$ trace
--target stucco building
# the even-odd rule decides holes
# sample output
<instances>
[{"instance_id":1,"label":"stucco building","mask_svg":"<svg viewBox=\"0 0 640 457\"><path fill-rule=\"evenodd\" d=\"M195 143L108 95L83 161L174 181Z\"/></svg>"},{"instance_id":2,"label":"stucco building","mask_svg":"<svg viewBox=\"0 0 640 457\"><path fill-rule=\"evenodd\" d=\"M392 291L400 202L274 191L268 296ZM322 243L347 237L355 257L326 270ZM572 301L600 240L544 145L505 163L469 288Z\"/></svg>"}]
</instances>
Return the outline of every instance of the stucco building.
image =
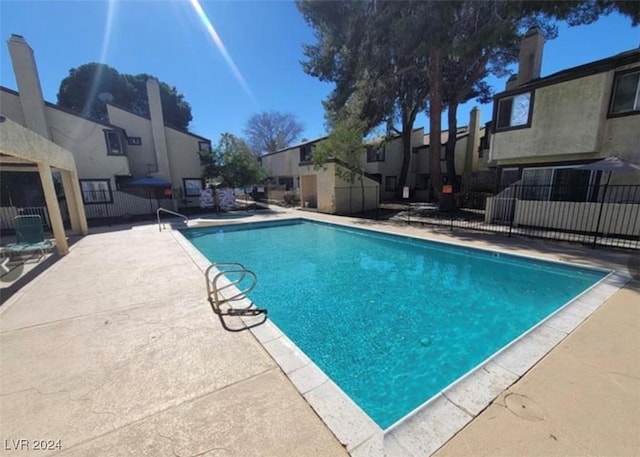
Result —
<instances>
[{"instance_id":1,"label":"stucco building","mask_svg":"<svg viewBox=\"0 0 640 457\"><path fill-rule=\"evenodd\" d=\"M12 35L8 43L18 91L0 86L0 110L1 114L71 152L76 163L79 182L88 217L120 216L148 213L159 205L176 208L180 206L194 206L198 204L199 188L202 184L202 171L198 151L211 149L211 142L207 138L165 125L163 117L158 80L148 79L147 86L150 116L144 117L107 102L108 121L103 122L86 118L82 114L44 101L33 51L22 36ZM31 206L38 202L23 198L26 191L13 189L13 206ZM149 199L155 203L150 208Z\"/></svg>"},{"instance_id":2,"label":"stucco building","mask_svg":"<svg viewBox=\"0 0 640 457\"><path fill-rule=\"evenodd\" d=\"M261 158L262 164L268 171L273 183L280 188L279 192L289 192L295 195L300 195L300 203L303 207L306 203L322 212L346 214L360 211L362 199L362 186L360 182L348 183L336 175L335 167L340 167L340 161L331 158L326 164L325 169L315 169L312 164L311 157L316 146L327 137L323 137L268 154ZM376 209L379 201L387 201L395 199L404 190L399 188L403 156L402 138L398 135L390 138L371 141L363 148L360 164L365 173L365 209ZM480 126L480 113L477 107L471 112L469 125L458 128L455 158L457 175L487 169L487 157L482 148L486 128ZM430 180L430 151L429 147L430 135L421 127L413 130L411 140L411 152L405 187L409 187L409 197L415 200L428 201L433 198ZM442 131L441 170L446 176L445 147L450 132ZM281 193L271 193L278 199Z\"/></svg>"},{"instance_id":3,"label":"stucco building","mask_svg":"<svg viewBox=\"0 0 640 457\"><path fill-rule=\"evenodd\" d=\"M596 172L587 172L571 169L577 165L591 162L613 155L640 164L640 49L634 49L600 60L545 76L540 77L544 39L538 29L531 29L522 43L518 75L509 82L505 91L496 95L494 100L493 131L489 154L491 160L498 168L499 187L503 188L518 180L524 185L553 185L572 181L577 186L594 185L598 177ZM612 176L612 184L636 184L637 176L620 174Z\"/></svg>"}]
</instances>

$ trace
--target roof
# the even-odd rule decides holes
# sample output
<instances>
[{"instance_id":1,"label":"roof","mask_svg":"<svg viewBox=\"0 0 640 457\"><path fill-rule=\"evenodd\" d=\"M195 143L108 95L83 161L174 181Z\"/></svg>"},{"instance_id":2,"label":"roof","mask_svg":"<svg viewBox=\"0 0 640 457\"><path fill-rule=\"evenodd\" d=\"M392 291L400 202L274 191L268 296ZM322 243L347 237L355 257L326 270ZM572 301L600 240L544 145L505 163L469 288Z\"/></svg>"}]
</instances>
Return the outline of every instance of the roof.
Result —
<instances>
[{"instance_id":1,"label":"roof","mask_svg":"<svg viewBox=\"0 0 640 457\"><path fill-rule=\"evenodd\" d=\"M610 71L622 66L640 63L640 49L636 48L602 59L578 66L559 71L550 75L532 80L497 94L496 97L506 94L521 92L524 89L536 88L560 83L574 79L578 79L596 74Z\"/></svg>"},{"instance_id":2,"label":"roof","mask_svg":"<svg viewBox=\"0 0 640 457\"><path fill-rule=\"evenodd\" d=\"M281 149L274 152L265 154L260 157L263 157L270 156L284 152L294 149L299 148L306 145L316 143L328 138L328 136L325 136L311 140L306 141L298 144Z\"/></svg>"},{"instance_id":3,"label":"roof","mask_svg":"<svg viewBox=\"0 0 640 457\"><path fill-rule=\"evenodd\" d=\"M57 110L83 119L87 121L92 122L114 129L121 128L120 126L117 126L108 122L95 119L82 114L81 112L46 101L44 101L46 106ZM175 127L165 124L165 127L190 136L206 141L210 142L210 139L185 130L179 129ZM130 114L150 121L149 117L140 115L130 110L111 103L109 105L113 106ZM19 92L0 85L0 90L19 97Z\"/></svg>"},{"instance_id":4,"label":"roof","mask_svg":"<svg viewBox=\"0 0 640 457\"><path fill-rule=\"evenodd\" d=\"M183 129L181 129L165 123L164 126L178 132L200 139L206 141L211 141L210 139L196 134ZM128 113L137 117L150 121L150 117L136 113L129 109L119 105L112 103L106 103L106 104Z\"/></svg>"}]
</instances>

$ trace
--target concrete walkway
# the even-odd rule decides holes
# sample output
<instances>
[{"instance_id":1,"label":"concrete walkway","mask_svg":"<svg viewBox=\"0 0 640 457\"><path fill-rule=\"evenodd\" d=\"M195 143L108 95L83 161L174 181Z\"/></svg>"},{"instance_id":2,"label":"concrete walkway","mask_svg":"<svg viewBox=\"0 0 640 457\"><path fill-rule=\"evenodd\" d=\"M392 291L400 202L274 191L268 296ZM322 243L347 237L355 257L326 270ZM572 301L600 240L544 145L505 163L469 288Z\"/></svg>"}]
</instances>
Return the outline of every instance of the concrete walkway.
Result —
<instances>
[{"instance_id":1,"label":"concrete walkway","mask_svg":"<svg viewBox=\"0 0 640 457\"><path fill-rule=\"evenodd\" d=\"M2 455L47 455L54 452L33 452L33 440L60 440L63 456L255 456L346 455L345 451L256 340L248 332L230 333L223 330L207 304L202 274L168 231L159 233L154 225L91 235L76 242L71 251L2 306L0 318L0 443Z\"/></svg>"},{"instance_id":2,"label":"concrete walkway","mask_svg":"<svg viewBox=\"0 0 640 457\"><path fill-rule=\"evenodd\" d=\"M343 456L347 453L251 334L224 332L206 302L203 275L169 232L160 233L152 225L100 232L78 240L66 255L0 307L0 455L127 456ZM469 455L633 455L640 447L640 293L637 281L621 291L439 451L440 456ZM629 254L496 236L391 225L353 219L353 225L369 225L397 232L577 262L625 269ZM62 450L33 453L33 440L60 440ZM337 218L310 213L304 215L329 221ZM16 450L23 438L31 449Z\"/></svg>"},{"instance_id":3,"label":"concrete walkway","mask_svg":"<svg viewBox=\"0 0 640 457\"><path fill-rule=\"evenodd\" d=\"M436 457L473 456L539 456L544 457L591 456L632 457L640 454L640 296L637 281L631 288L623 289L598 310L518 382L496 399L486 410L436 453Z\"/></svg>"}]
</instances>

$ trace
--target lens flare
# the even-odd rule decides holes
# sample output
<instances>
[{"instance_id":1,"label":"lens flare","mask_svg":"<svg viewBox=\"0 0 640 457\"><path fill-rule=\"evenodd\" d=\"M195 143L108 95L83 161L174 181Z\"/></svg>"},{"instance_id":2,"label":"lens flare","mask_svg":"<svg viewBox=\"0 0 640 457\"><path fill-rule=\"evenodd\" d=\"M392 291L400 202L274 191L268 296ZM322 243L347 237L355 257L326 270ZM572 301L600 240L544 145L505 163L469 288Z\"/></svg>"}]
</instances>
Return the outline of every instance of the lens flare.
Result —
<instances>
[{"instance_id":1,"label":"lens flare","mask_svg":"<svg viewBox=\"0 0 640 457\"><path fill-rule=\"evenodd\" d=\"M100 64L106 64L106 61L113 28L113 24L117 7L116 0L108 0L104 34L99 61ZM100 94L98 92L100 83L102 79L103 67L99 65L91 83L85 105L82 111L82 114L96 116L94 110ZM104 100L100 99L100 101L106 101Z\"/></svg>"},{"instance_id":2,"label":"lens flare","mask_svg":"<svg viewBox=\"0 0 640 457\"><path fill-rule=\"evenodd\" d=\"M211 37L214 43L223 57L232 73L244 91L251 100L254 105L258 105L256 100L245 79L233 60L216 30L204 11L199 1L200 0L190 0L191 4L206 30Z\"/></svg>"}]
</instances>

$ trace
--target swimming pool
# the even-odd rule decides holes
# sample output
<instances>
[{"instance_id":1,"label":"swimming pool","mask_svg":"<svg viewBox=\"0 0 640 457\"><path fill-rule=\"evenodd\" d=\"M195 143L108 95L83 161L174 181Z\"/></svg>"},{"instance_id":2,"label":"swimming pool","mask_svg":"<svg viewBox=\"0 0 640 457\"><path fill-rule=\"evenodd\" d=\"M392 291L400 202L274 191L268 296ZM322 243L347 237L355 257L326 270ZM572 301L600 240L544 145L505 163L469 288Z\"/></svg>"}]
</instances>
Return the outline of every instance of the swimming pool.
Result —
<instances>
[{"instance_id":1,"label":"swimming pool","mask_svg":"<svg viewBox=\"0 0 640 457\"><path fill-rule=\"evenodd\" d=\"M183 235L211 261L237 261L255 272L260 280L250 297L258 306L269 308L269 317L300 348L382 428L387 428L605 276L605 272L443 244L322 223L294 220L285 222L238 225L183 231Z\"/></svg>"}]
</instances>

